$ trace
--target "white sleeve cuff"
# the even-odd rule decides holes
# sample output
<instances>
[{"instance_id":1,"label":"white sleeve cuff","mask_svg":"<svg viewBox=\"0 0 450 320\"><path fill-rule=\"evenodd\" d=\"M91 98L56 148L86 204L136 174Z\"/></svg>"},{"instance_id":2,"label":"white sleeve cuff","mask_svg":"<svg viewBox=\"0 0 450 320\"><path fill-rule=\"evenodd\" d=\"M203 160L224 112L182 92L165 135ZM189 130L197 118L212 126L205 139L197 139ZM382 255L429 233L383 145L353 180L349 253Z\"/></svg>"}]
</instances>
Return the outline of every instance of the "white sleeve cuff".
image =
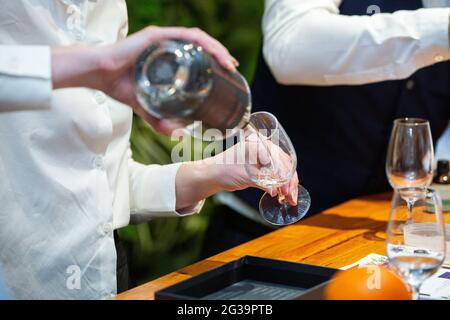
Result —
<instances>
[{"instance_id":1,"label":"white sleeve cuff","mask_svg":"<svg viewBox=\"0 0 450 320\"><path fill-rule=\"evenodd\" d=\"M177 215L182 216L187 216L195 214L200 212L203 207L206 200L204 199L203 199L195 205L188 208L186 208L176 211Z\"/></svg>"},{"instance_id":2,"label":"white sleeve cuff","mask_svg":"<svg viewBox=\"0 0 450 320\"><path fill-rule=\"evenodd\" d=\"M10 46L0 45L0 111L14 111L44 109L50 108L50 104L52 92L51 69L51 51L50 47L44 46Z\"/></svg>"},{"instance_id":3,"label":"white sleeve cuff","mask_svg":"<svg viewBox=\"0 0 450 320\"><path fill-rule=\"evenodd\" d=\"M129 171L131 175L130 184L131 223L140 223L148 221L155 218L164 217L176 217L192 215L199 212L204 204L204 200L192 207L186 208L182 210L176 210L176 175L182 163L171 164L162 166L158 165L151 165L147 166L132 162L133 169Z\"/></svg>"}]
</instances>

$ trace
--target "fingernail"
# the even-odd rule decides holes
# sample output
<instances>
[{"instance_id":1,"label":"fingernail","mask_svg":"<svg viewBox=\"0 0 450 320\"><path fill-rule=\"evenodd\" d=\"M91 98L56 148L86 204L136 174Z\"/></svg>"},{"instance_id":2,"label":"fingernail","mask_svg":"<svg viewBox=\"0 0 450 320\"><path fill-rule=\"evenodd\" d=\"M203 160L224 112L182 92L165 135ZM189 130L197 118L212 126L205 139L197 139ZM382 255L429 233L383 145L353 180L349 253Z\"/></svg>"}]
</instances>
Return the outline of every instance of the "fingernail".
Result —
<instances>
[{"instance_id":1,"label":"fingernail","mask_svg":"<svg viewBox=\"0 0 450 320\"><path fill-rule=\"evenodd\" d=\"M240 65L238 61L234 58L233 57L233 62L236 68L237 67Z\"/></svg>"},{"instance_id":2,"label":"fingernail","mask_svg":"<svg viewBox=\"0 0 450 320\"><path fill-rule=\"evenodd\" d=\"M236 71L236 68L234 64L232 64L234 63L230 61L226 63L226 68L231 71L234 72Z\"/></svg>"}]
</instances>

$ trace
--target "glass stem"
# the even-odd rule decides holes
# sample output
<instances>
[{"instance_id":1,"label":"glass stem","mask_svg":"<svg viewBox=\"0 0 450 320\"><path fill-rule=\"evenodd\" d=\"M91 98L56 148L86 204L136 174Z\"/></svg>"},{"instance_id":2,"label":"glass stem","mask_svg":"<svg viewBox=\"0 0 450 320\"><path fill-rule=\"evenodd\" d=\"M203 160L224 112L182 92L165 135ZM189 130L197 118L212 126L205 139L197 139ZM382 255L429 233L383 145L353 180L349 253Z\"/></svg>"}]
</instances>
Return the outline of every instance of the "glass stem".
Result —
<instances>
[{"instance_id":1,"label":"glass stem","mask_svg":"<svg viewBox=\"0 0 450 320\"><path fill-rule=\"evenodd\" d=\"M420 285L416 286L412 286L411 284L410 288L411 286L412 296L412 300L419 300L420 292Z\"/></svg>"},{"instance_id":2,"label":"glass stem","mask_svg":"<svg viewBox=\"0 0 450 320\"><path fill-rule=\"evenodd\" d=\"M410 199L409 199L405 202L407 202L407 214L408 214L407 218L407 222L410 222L412 220L413 210L414 205L415 201Z\"/></svg>"}]
</instances>

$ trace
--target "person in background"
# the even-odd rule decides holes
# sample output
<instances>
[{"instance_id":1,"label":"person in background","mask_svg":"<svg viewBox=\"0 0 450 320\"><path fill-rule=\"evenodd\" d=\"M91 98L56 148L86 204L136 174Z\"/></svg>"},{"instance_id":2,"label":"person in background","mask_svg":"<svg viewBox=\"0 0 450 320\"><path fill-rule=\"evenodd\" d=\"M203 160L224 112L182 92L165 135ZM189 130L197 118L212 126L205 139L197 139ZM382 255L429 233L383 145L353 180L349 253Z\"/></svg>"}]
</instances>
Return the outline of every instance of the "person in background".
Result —
<instances>
[{"instance_id":1,"label":"person in background","mask_svg":"<svg viewBox=\"0 0 450 320\"><path fill-rule=\"evenodd\" d=\"M162 166L140 164L132 160L129 143L132 120L132 108L160 132L169 134L173 127L170 123L149 116L143 112L136 100L130 72L138 55L151 44L164 39L175 38L193 42L200 45L224 67L234 71L237 62L219 42L199 29L149 27L129 37L126 4L124 0L73 1L69 0L17 0L1 2L0 7L0 266L13 299L97 299L111 297L129 285L123 252L116 252L114 230L127 225L131 221L143 222L156 217L178 217L198 213L205 198L222 190L234 191L253 185L241 164L220 164L221 154L206 160ZM287 188L284 193L293 201L293 193Z\"/></svg>"},{"instance_id":2,"label":"person in background","mask_svg":"<svg viewBox=\"0 0 450 320\"><path fill-rule=\"evenodd\" d=\"M450 1L430 0L266 0L262 25L264 37L263 49L259 59L252 88L254 110L266 110L275 114L291 138L297 151L300 183L310 192L312 204L308 214L314 214L352 198L391 190L385 172L385 158L393 120L400 117L419 117L429 119L435 143L446 129L450 114L450 64L449 33ZM221 195L218 199L242 215L230 213L230 209L224 206L212 219L204 243L204 257L261 235L273 229L261 223L256 210L261 193L250 191L238 192L239 198Z\"/></svg>"}]
</instances>

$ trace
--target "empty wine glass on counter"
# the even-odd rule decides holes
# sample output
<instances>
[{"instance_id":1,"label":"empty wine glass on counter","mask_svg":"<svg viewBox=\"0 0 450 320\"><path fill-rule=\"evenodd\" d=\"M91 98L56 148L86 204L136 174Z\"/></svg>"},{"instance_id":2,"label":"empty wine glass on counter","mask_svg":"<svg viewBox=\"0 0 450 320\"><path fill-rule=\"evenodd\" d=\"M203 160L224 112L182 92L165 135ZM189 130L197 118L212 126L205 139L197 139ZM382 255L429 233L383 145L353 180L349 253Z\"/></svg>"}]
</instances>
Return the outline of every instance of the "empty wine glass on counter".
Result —
<instances>
[{"instance_id":1,"label":"empty wine glass on counter","mask_svg":"<svg viewBox=\"0 0 450 320\"><path fill-rule=\"evenodd\" d=\"M252 180L258 185L265 188L278 188L278 197L272 197L267 191L261 199L259 205L260 213L265 220L274 225L288 225L294 223L303 218L309 209L311 203L311 199L307 190L298 184L298 194L297 205L291 205L285 198L280 188L291 180L296 171L297 165L297 158L295 150L287 134L278 121L275 116L267 112L258 112L251 115L249 123L246 129L246 162L245 167L248 174Z\"/></svg>"},{"instance_id":2,"label":"empty wine glass on counter","mask_svg":"<svg viewBox=\"0 0 450 320\"><path fill-rule=\"evenodd\" d=\"M387 230L386 250L390 264L394 269L411 287L414 299L418 299L421 286L424 280L430 277L438 270L445 260L446 248L444 222L440 200L437 194L434 190L426 188L415 188L415 204L411 212L407 200L401 195L401 191L395 191L392 201L390 217Z\"/></svg>"},{"instance_id":3,"label":"empty wine glass on counter","mask_svg":"<svg viewBox=\"0 0 450 320\"><path fill-rule=\"evenodd\" d=\"M433 177L433 169L434 153L432 137L429 123L427 120L416 118L404 118L395 120L391 135L387 156L386 165L386 174L391 185L395 190L399 190L400 195L407 203L409 213L411 213L415 202L422 194L421 188L425 188L431 185Z\"/></svg>"}]
</instances>

